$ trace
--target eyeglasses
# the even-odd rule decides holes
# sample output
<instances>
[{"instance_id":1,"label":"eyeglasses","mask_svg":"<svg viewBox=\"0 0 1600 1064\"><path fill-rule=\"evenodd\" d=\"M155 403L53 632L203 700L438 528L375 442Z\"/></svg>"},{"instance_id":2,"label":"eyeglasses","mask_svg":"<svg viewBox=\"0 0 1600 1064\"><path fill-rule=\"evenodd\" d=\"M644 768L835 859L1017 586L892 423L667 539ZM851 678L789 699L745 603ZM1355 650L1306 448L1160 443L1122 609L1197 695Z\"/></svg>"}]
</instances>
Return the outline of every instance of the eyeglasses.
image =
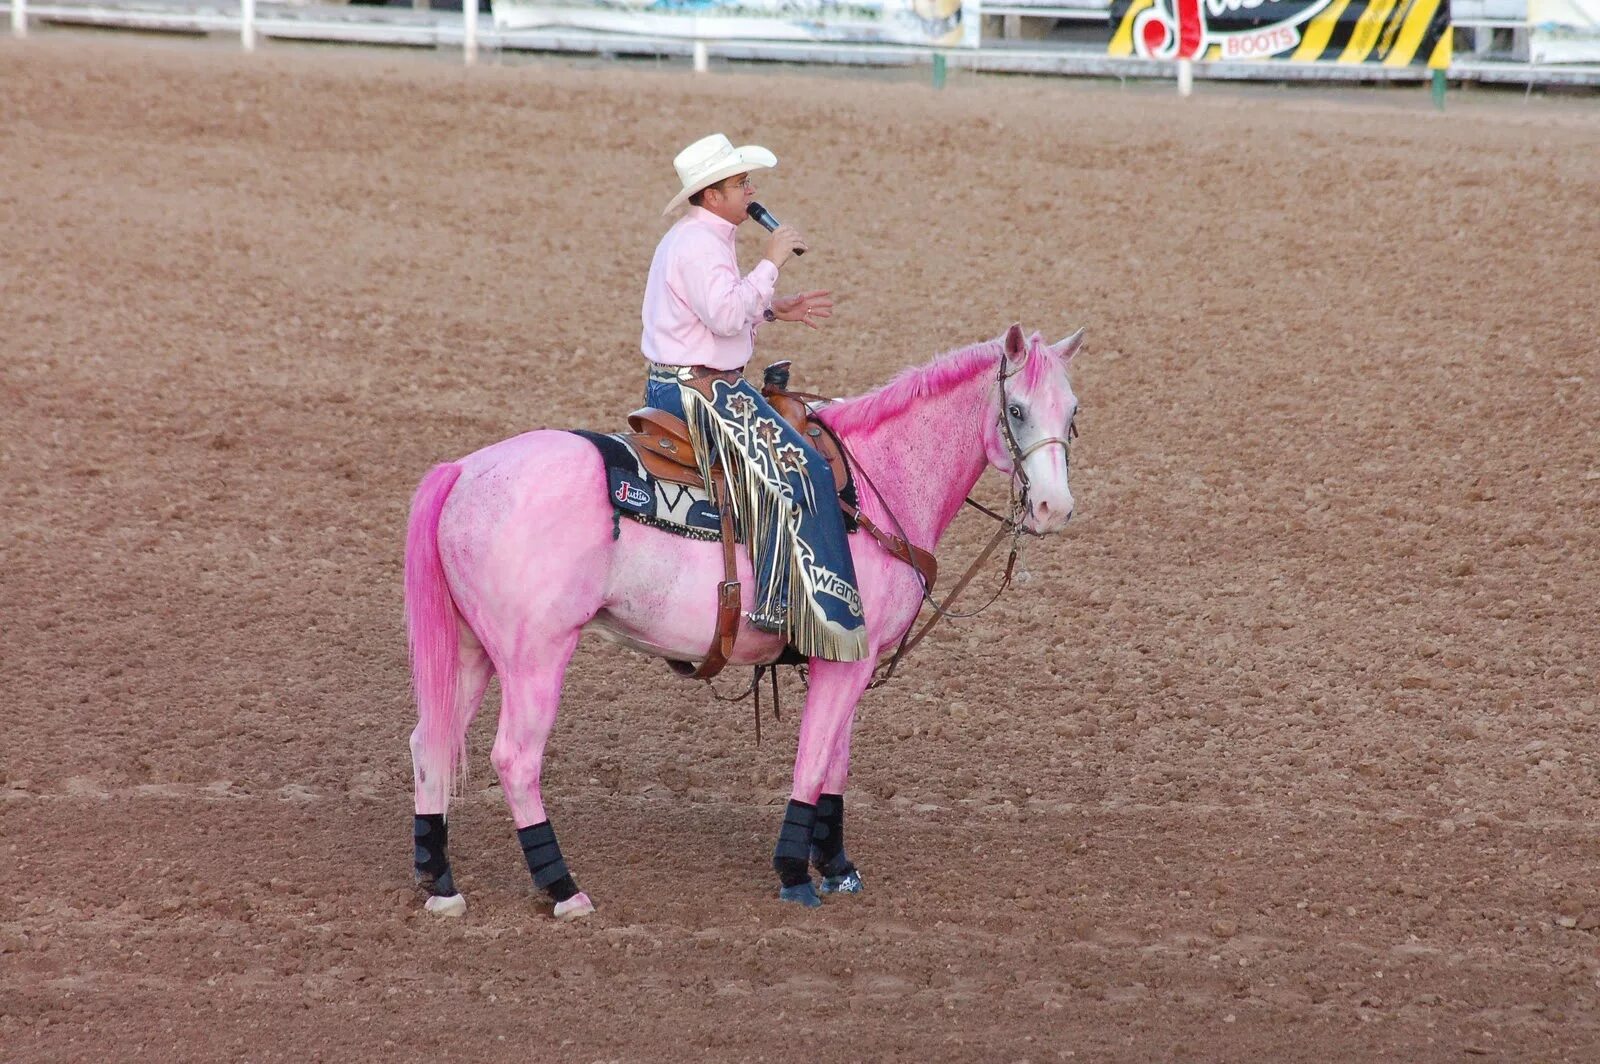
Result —
<instances>
[{"instance_id":1,"label":"eyeglasses","mask_svg":"<svg viewBox=\"0 0 1600 1064\"><path fill-rule=\"evenodd\" d=\"M734 185L722 184L711 186L723 191L733 191L736 189L746 192L751 191L753 187L750 179L747 175Z\"/></svg>"}]
</instances>

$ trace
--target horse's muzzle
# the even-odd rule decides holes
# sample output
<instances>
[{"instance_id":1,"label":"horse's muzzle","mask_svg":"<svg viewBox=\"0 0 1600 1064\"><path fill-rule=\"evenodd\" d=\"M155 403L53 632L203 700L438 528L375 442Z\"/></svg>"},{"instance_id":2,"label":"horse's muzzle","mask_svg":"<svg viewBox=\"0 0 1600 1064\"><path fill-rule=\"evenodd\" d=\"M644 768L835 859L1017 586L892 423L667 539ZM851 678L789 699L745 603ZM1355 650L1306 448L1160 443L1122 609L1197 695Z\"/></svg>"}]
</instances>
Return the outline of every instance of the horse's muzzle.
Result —
<instances>
[{"instance_id":1,"label":"horse's muzzle","mask_svg":"<svg viewBox=\"0 0 1600 1064\"><path fill-rule=\"evenodd\" d=\"M1039 499L1032 504L1023 523L1024 528L1039 535L1046 535L1059 531L1067 525L1073 515L1074 509L1073 501L1069 495L1064 501L1054 501L1047 499Z\"/></svg>"}]
</instances>

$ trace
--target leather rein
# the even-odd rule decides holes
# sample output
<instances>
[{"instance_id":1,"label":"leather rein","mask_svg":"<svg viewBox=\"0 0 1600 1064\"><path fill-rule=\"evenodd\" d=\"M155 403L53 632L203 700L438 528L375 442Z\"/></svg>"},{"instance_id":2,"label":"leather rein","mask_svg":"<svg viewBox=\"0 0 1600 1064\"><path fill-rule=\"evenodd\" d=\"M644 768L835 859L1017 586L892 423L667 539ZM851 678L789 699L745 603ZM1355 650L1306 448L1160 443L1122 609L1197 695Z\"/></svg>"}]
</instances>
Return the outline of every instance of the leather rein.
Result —
<instances>
[{"instance_id":1,"label":"leather rein","mask_svg":"<svg viewBox=\"0 0 1600 1064\"><path fill-rule=\"evenodd\" d=\"M1001 357L996 379L1000 399L997 423L1013 465L1007 515L1002 515L967 496L963 502L996 521L999 527L941 603L931 596L938 566L932 555L912 545L903 527L863 466L859 463L840 437L833 435L849 465L873 493L895 532L891 535L876 527L857 507L846 512L893 556L912 566L923 584L922 601L935 611L919 630L910 623L889 662L880 665L867 689L877 688L891 680L900 662L943 618L966 619L976 616L994 604L1012 582L1023 535L1040 536L1020 523L1029 505L1030 482L1024 463L1029 456L1046 447L1060 445L1065 463L1070 466L1069 438L1078 436L1074 420L1065 436L1051 436L1034 442L1029 448L1022 448L1010 424L1006 381L1021 368L1007 372L1007 358ZM1008 534L1012 541L1001 584L984 604L971 612L955 613L950 607ZM757 725L759 742L759 684L762 672L776 666L758 666L747 693L754 693L757 703ZM789 392L804 402L830 403L834 400L813 393ZM772 672L776 713L776 672Z\"/></svg>"},{"instance_id":2,"label":"leather rein","mask_svg":"<svg viewBox=\"0 0 1600 1064\"><path fill-rule=\"evenodd\" d=\"M868 685L868 690L883 686L892 678L900 661L944 618L965 619L974 617L988 609L1012 583L1023 535L1041 536L1023 526L1021 519L1028 509L1031 484L1025 466L1026 459L1043 448L1054 445L1062 446L1064 464L1070 469L1070 438L1077 436L1075 420L1069 424L1066 437L1052 436L1040 439L1024 450L1017 439L1009 419L1010 402L1005 382L1022 368L1007 372L1007 358L1001 356L996 379L1000 397L997 425L1013 463L1007 514L1002 516L967 495L963 502L996 521L999 527L942 602L933 602L931 583L924 580L923 600L935 613L912 635L915 624L909 625L894 654ZM992 596L980 607L968 613L955 613L949 608L1007 535L1012 540L1001 583ZM846 452L851 464L861 475L903 537L903 532L883 496L864 469Z\"/></svg>"}]
</instances>

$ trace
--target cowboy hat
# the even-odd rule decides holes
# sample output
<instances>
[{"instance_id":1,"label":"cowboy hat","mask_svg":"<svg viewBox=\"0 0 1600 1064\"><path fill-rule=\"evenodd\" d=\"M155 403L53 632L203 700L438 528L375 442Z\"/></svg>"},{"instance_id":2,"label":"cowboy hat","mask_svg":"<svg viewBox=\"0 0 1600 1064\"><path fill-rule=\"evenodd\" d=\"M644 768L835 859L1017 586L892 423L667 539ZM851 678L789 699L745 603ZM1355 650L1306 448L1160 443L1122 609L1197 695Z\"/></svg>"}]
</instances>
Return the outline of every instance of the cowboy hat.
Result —
<instances>
[{"instance_id":1,"label":"cowboy hat","mask_svg":"<svg viewBox=\"0 0 1600 1064\"><path fill-rule=\"evenodd\" d=\"M724 134L717 133L698 140L681 151L674 159L674 166L684 188L665 206L662 214L666 215L694 194L728 177L755 170L772 168L777 165L777 158L767 149L752 145L735 148Z\"/></svg>"}]
</instances>

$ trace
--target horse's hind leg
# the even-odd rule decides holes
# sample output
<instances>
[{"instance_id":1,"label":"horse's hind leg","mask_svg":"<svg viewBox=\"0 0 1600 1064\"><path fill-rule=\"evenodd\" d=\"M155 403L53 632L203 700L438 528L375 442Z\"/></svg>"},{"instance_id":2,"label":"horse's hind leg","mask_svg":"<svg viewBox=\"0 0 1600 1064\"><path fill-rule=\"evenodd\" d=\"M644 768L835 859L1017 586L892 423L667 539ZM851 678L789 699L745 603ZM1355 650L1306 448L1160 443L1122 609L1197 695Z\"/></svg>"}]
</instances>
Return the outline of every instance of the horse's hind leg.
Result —
<instances>
[{"instance_id":1,"label":"horse's hind leg","mask_svg":"<svg viewBox=\"0 0 1600 1064\"><path fill-rule=\"evenodd\" d=\"M465 913L466 902L454 883L447 850L448 837L447 814L455 773L451 752L463 745L466 729L476 715L493 670L489 658L474 636L463 627L460 631L454 699L451 716L454 727L450 746L433 749L424 741L424 725L420 722L410 738L414 773L414 865L416 882L429 894L424 907L438 915L457 916Z\"/></svg>"},{"instance_id":2,"label":"horse's hind leg","mask_svg":"<svg viewBox=\"0 0 1600 1064\"><path fill-rule=\"evenodd\" d=\"M566 865L542 801L540 786L544 750L556 720L564 671L577 644L581 630L575 629L513 665L506 665L500 670L503 698L499 727L492 756L534 884L553 900L557 919L574 919L594 911L590 899L579 890Z\"/></svg>"}]
</instances>

